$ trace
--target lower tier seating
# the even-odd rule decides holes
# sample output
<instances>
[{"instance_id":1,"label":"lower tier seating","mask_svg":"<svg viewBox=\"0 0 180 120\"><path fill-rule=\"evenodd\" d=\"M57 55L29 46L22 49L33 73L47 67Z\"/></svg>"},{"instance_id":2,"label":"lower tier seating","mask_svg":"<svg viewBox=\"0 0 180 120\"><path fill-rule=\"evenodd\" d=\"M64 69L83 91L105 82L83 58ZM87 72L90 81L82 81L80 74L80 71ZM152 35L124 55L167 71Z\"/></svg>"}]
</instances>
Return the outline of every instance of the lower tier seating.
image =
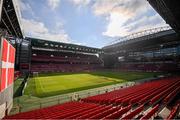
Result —
<instances>
[{"instance_id":1,"label":"lower tier seating","mask_svg":"<svg viewBox=\"0 0 180 120\"><path fill-rule=\"evenodd\" d=\"M158 72L165 71L175 71L179 70L179 67L175 64L173 62L171 63L165 63L161 61L163 63L147 63L149 62L145 63L131 63L127 64L129 63L124 63L123 65L119 66L118 67L119 70L124 71L145 71L150 72L154 71Z\"/></svg>"},{"instance_id":2,"label":"lower tier seating","mask_svg":"<svg viewBox=\"0 0 180 120\"><path fill-rule=\"evenodd\" d=\"M160 117L158 113L165 107L171 108L168 118L162 118L165 119L172 119L177 118L180 107L179 93L180 89L180 77L169 77L167 78L163 78L149 82L148 82L117 90L111 92L98 95L82 99L77 102L70 102L46 108L39 109L27 112L16 114L17 115L6 116L5 119L141 119L141 120L153 118ZM168 106L171 105L171 107Z\"/></svg>"},{"instance_id":3,"label":"lower tier seating","mask_svg":"<svg viewBox=\"0 0 180 120\"><path fill-rule=\"evenodd\" d=\"M44 64L40 63L42 64L32 64L31 66L31 70L32 74L34 72L44 73L55 72L76 72L87 71L91 71L100 69L102 67L98 64L63 64L47 63L42 63Z\"/></svg>"}]
</instances>

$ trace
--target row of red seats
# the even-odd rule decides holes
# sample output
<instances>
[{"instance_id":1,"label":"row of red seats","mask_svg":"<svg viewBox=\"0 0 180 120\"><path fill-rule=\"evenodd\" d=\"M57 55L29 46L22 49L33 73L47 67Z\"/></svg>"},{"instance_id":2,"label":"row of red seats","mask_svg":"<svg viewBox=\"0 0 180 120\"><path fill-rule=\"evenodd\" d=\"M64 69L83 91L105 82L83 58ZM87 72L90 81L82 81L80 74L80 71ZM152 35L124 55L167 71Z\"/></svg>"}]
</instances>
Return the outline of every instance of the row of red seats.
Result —
<instances>
[{"instance_id":1,"label":"row of red seats","mask_svg":"<svg viewBox=\"0 0 180 120\"><path fill-rule=\"evenodd\" d=\"M162 94L164 94L163 90L164 91L165 89L167 93L171 92L171 89L174 87L170 85L176 85L180 85L180 82L177 82L179 80L171 81L167 80L163 80L163 84L162 81L154 82L147 83L143 84L143 86L140 85L132 87L125 89L123 89L111 92L107 94L104 94L87 98L83 99L82 100L82 101L98 103L105 104L120 104L122 105L139 103L142 104L149 100L149 99L153 99L149 102L152 103L153 103L159 99ZM171 86L170 89L169 87L169 86ZM167 89L168 87L169 89ZM121 94L122 93L124 94ZM156 96L157 95L159 96ZM155 96L157 97L154 97Z\"/></svg>"},{"instance_id":2,"label":"row of red seats","mask_svg":"<svg viewBox=\"0 0 180 120\"><path fill-rule=\"evenodd\" d=\"M122 115L126 113L130 110L131 110L132 105L131 107L131 105L124 107L121 109L113 113L103 117L103 119L116 119L121 118Z\"/></svg>"},{"instance_id":3,"label":"row of red seats","mask_svg":"<svg viewBox=\"0 0 180 120\"><path fill-rule=\"evenodd\" d=\"M173 89L179 86L180 86L180 81L176 81L176 83L170 84L171 85L166 88L166 89L155 96L150 100L150 104L153 104L159 100L162 99L171 93Z\"/></svg>"},{"instance_id":4,"label":"row of red seats","mask_svg":"<svg viewBox=\"0 0 180 120\"><path fill-rule=\"evenodd\" d=\"M176 114L178 114L178 112L180 108L180 101L178 101L178 103L174 106L169 115L167 118L167 120L170 120L175 118Z\"/></svg>"},{"instance_id":5,"label":"row of red seats","mask_svg":"<svg viewBox=\"0 0 180 120\"><path fill-rule=\"evenodd\" d=\"M38 64L32 64L31 67L31 72L76 72L88 70L95 70L100 68L102 67L98 64L44 64L40 63Z\"/></svg>"},{"instance_id":6,"label":"row of red seats","mask_svg":"<svg viewBox=\"0 0 180 120\"><path fill-rule=\"evenodd\" d=\"M60 105L40 109L32 111L6 117L8 119L29 119L27 118L36 119L41 119L39 118L48 119L103 119L132 119L137 118L142 120L151 118L155 115L161 110L161 106L163 106L168 103L172 101L171 97L175 98L178 95L180 87L180 78L178 77L174 77L172 78L163 78L163 79L145 83L126 88L121 89L111 92L107 93L86 98L78 102L71 102ZM178 103L172 110L168 118L174 118L176 115L179 108L179 101ZM148 112L143 112L146 111L149 110ZM146 109L149 108L151 109Z\"/></svg>"},{"instance_id":7,"label":"row of red seats","mask_svg":"<svg viewBox=\"0 0 180 120\"><path fill-rule=\"evenodd\" d=\"M140 106L133 111L128 114L121 119L132 119L137 115L144 110L144 105L142 105Z\"/></svg>"},{"instance_id":8,"label":"row of red seats","mask_svg":"<svg viewBox=\"0 0 180 120\"><path fill-rule=\"evenodd\" d=\"M53 119L58 118L64 118L72 114L75 114L85 110L91 109L98 106L105 107L100 105L89 103L73 102L69 102L71 103L67 103L60 105L54 106L46 108L44 108L32 111L21 113L7 117L6 119L26 119L30 118L37 119L43 118L46 119L55 118Z\"/></svg>"},{"instance_id":9,"label":"row of red seats","mask_svg":"<svg viewBox=\"0 0 180 120\"><path fill-rule=\"evenodd\" d=\"M168 96L166 96L163 102L165 103L163 104L167 104L173 99L174 99L175 96L180 93L180 86L179 86L171 92Z\"/></svg>"},{"instance_id":10,"label":"row of red seats","mask_svg":"<svg viewBox=\"0 0 180 120\"><path fill-rule=\"evenodd\" d=\"M159 110L159 106L160 106L158 103L157 105L153 107L150 111L141 118L141 120L145 120L149 119Z\"/></svg>"}]
</instances>

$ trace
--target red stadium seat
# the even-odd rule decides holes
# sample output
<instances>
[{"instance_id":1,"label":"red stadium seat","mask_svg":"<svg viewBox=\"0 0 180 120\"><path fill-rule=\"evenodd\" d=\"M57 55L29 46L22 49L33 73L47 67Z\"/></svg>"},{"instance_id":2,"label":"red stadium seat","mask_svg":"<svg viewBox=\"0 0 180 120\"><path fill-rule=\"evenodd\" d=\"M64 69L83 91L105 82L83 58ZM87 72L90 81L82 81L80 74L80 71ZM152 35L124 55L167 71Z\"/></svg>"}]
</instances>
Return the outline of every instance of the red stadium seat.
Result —
<instances>
[{"instance_id":1,"label":"red stadium seat","mask_svg":"<svg viewBox=\"0 0 180 120\"><path fill-rule=\"evenodd\" d=\"M139 113L143 111L144 107L144 105L142 105L140 106L133 111L128 114L122 118L120 119L133 119L133 117L134 117L139 114Z\"/></svg>"},{"instance_id":2,"label":"red stadium seat","mask_svg":"<svg viewBox=\"0 0 180 120\"><path fill-rule=\"evenodd\" d=\"M159 105L157 105L151 109L148 113L141 118L141 120L145 120L149 119L158 111L159 107Z\"/></svg>"},{"instance_id":3,"label":"red stadium seat","mask_svg":"<svg viewBox=\"0 0 180 120\"><path fill-rule=\"evenodd\" d=\"M131 109L131 105L128 106L123 108L105 117L102 119L116 119L120 118L120 117Z\"/></svg>"},{"instance_id":4,"label":"red stadium seat","mask_svg":"<svg viewBox=\"0 0 180 120\"><path fill-rule=\"evenodd\" d=\"M180 107L180 103L178 103L178 104L174 106L170 113L170 114L167 118L167 120L169 120L174 119Z\"/></svg>"},{"instance_id":5,"label":"red stadium seat","mask_svg":"<svg viewBox=\"0 0 180 120\"><path fill-rule=\"evenodd\" d=\"M121 89L106 93L82 99L80 102L73 102L65 103L61 105L51 106L53 107L44 108L32 111L21 113L14 115L5 117L5 119L118 119L122 117L124 117L121 119L131 119L135 118L148 119L150 118L158 112L159 108L160 105L164 106L164 102L167 106L167 103L171 102L179 92L180 86L180 78L178 77L170 77L166 78L162 78L162 79L144 83L130 87ZM174 118L179 108L179 101L178 104L172 109L168 119ZM158 105L154 106L149 112L144 115L143 116L143 112L144 108L147 108L151 106L151 105L145 103L153 103L151 104L157 103L158 101ZM129 111L137 105L140 107L138 107L132 111Z\"/></svg>"}]
</instances>

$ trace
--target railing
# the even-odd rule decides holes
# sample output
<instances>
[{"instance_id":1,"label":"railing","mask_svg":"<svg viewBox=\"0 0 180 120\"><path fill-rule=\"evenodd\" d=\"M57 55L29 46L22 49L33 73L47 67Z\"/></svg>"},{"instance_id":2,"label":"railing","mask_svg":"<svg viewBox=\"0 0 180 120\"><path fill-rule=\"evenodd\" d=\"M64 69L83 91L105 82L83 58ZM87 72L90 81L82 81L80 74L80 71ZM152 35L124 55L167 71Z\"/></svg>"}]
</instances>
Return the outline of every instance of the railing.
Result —
<instances>
[{"instance_id":1,"label":"railing","mask_svg":"<svg viewBox=\"0 0 180 120\"><path fill-rule=\"evenodd\" d=\"M14 104L12 109L10 115L15 114L22 112L30 111L32 110L44 108L50 106L61 104L67 102L73 101L77 101L81 99L82 98L84 98L101 94L109 92L120 89L131 86L148 81L150 81L155 79L157 79L153 77L151 78L141 79L141 80L130 82L122 83L108 86L97 88L80 91L78 92L61 95L50 97L42 98L38 98L31 96L25 96L24 94L23 98L15 98L14 100Z\"/></svg>"},{"instance_id":2,"label":"railing","mask_svg":"<svg viewBox=\"0 0 180 120\"><path fill-rule=\"evenodd\" d=\"M121 42L133 39L145 36L154 34L160 32L169 30L173 29L169 26L164 26L162 27L161 27L149 29L142 31L131 34L120 38L108 44L108 46L111 45Z\"/></svg>"},{"instance_id":3,"label":"railing","mask_svg":"<svg viewBox=\"0 0 180 120\"><path fill-rule=\"evenodd\" d=\"M40 98L36 98L32 96L22 96L25 98L15 98L14 100L14 104L10 114L16 114L21 112L25 112L28 111L42 108L55 105L60 104L67 102L73 101L77 101L82 98L86 98L87 97L96 95L105 93L119 89L129 86L131 86L135 84L135 82L127 82L129 83L124 83L108 86L103 87L99 88L92 89L80 91L80 92L73 93L62 95L52 97Z\"/></svg>"}]
</instances>

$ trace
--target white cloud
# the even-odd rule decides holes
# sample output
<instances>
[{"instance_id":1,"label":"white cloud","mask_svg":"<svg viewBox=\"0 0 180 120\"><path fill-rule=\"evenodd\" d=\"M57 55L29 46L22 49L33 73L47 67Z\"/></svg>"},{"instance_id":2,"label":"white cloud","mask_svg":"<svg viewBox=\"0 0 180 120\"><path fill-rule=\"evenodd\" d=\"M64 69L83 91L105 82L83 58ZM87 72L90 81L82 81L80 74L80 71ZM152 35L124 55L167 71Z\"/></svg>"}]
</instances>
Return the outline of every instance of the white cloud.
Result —
<instances>
[{"instance_id":1,"label":"white cloud","mask_svg":"<svg viewBox=\"0 0 180 120\"><path fill-rule=\"evenodd\" d=\"M158 14L154 14L156 15L150 17L146 16L140 17L142 18L127 25L128 29L129 27L129 32L135 32L143 30L157 27L166 26L167 26L167 25Z\"/></svg>"},{"instance_id":2,"label":"white cloud","mask_svg":"<svg viewBox=\"0 0 180 120\"><path fill-rule=\"evenodd\" d=\"M24 31L26 36L34 37L44 39L55 41L64 42L68 43L72 41L71 40L66 32L65 32L63 28L63 24L60 22L55 23L56 25L53 32L53 30L51 30L51 31L47 28L43 22L37 21L34 19L27 19L21 18L22 25L23 31ZM33 17L36 18L30 5L22 0L18 0L18 3L21 9L21 12L25 12L24 11L32 13ZM57 8L59 4L60 0L48 0L48 3L51 7L53 9Z\"/></svg>"},{"instance_id":3,"label":"white cloud","mask_svg":"<svg viewBox=\"0 0 180 120\"><path fill-rule=\"evenodd\" d=\"M153 16L147 17L149 16L142 16L141 19L135 20L126 25L123 24L127 21L128 18L124 18L126 17L119 15L121 14L117 14L113 13L115 14L111 14L108 26L107 27L105 32L103 32L103 35L111 37L120 37L124 36L137 32L152 28L163 26L167 25L166 24L158 14L157 14Z\"/></svg>"},{"instance_id":4,"label":"white cloud","mask_svg":"<svg viewBox=\"0 0 180 120\"><path fill-rule=\"evenodd\" d=\"M123 36L129 33L126 31L129 30L125 27L123 27L123 23L125 23L128 19L129 18L117 13L111 13L109 18L109 22L108 24L105 32L103 32L103 35L112 37Z\"/></svg>"},{"instance_id":5,"label":"white cloud","mask_svg":"<svg viewBox=\"0 0 180 120\"><path fill-rule=\"evenodd\" d=\"M51 9L54 10L60 5L60 0L48 0L48 4Z\"/></svg>"},{"instance_id":6,"label":"white cloud","mask_svg":"<svg viewBox=\"0 0 180 120\"><path fill-rule=\"evenodd\" d=\"M84 46L88 46L87 45L85 42L79 43L81 42L75 42L77 41L73 42L73 44Z\"/></svg>"},{"instance_id":7,"label":"white cloud","mask_svg":"<svg viewBox=\"0 0 180 120\"><path fill-rule=\"evenodd\" d=\"M69 0L69 1L78 6L85 6L89 4L91 0Z\"/></svg>"},{"instance_id":8,"label":"white cloud","mask_svg":"<svg viewBox=\"0 0 180 120\"><path fill-rule=\"evenodd\" d=\"M25 0L17 0L18 6L20 8L21 12L25 11L30 13L30 14L34 16L34 13L32 8L29 3L25 2L23 1Z\"/></svg>"},{"instance_id":9,"label":"white cloud","mask_svg":"<svg viewBox=\"0 0 180 120\"><path fill-rule=\"evenodd\" d=\"M26 11L32 8L30 6L28 3L24 3L22 0L18 0L18 2L22 11Z\"/></svg>"},{"instance_id":10,"label":"white cloud","mask_svg":"<svg viewBox=\"0 0 180 120\"><path fill-rule=\"evenodd\" d=\"M39 34L43 34L48 32L48 30L44 25L43 23L35 21L36 20L32 20L22 19L23 23L23 26L25 29L26 30L32 34L36 33Z\"/></svg>"},{"instance_id":11,"label":"white cloud","mask_svg":"<svg viewBox=\"0 0 180 120\"><path fill-rule=\"evenodd\" d=\"M106 17L106 19L108 23L106 29L102 34L106 36L113 37L121 37L132 33L133 32L137 32L145 29L149 29L149 27L157 27L163 25L165 25L165 23L161 17L157 14L154 16L145 16L145 12L146 14L149 10L150 11L152 12L152 8L150 6L147 1L143 0L97 0L93 6L92 8L95 14L95 15L100 16ZM128 24L125 24L129 21L132 21Z\"/></svg>"},{"instance_id":12,"label":"white cloud","mask_svg":"<svg viewBox=\"0 0 180 120\"><path fill-rule=\"evenodd\" d=\"M112 13L117 13L128 16L128 17L132 17L141 11L141 10L145 12L149 8L148 5L147 1L143 0L97 0L93 6L94 13L97 15L108 15Z\"/></svg>"},{"instance_id":13,"label":"white cloud","mask_svg":"<svg viewBox=\"0 0 180 120\"><path fill-rule=\"evenodd\" d=\"M65 42L67 43L71 42L71 40L68 35L69 34L66 34L64 30L62 30L58 33L59 32L53 33L51 33L45 25L41 22L40 22L33 20L22 19L23 27L26 35L33 37L44 39L50 40L53 41Z\"/></svg>"}]
</instances>

